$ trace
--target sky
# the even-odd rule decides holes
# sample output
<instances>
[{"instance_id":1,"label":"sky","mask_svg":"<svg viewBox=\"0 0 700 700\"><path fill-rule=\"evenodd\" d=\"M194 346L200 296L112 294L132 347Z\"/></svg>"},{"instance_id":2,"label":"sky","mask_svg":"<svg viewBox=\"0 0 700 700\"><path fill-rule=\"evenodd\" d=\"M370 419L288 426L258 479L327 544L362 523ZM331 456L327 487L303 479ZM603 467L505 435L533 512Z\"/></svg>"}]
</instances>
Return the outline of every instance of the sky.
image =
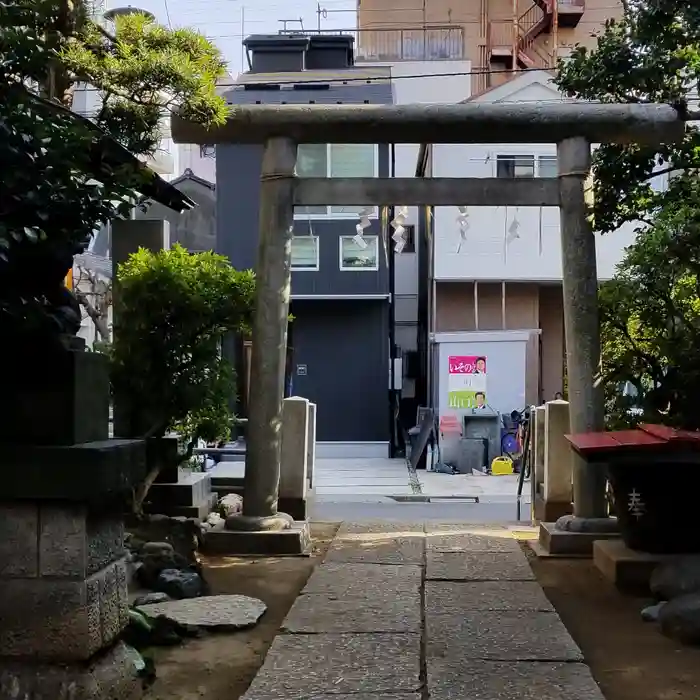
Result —
<instances>
[{"instance_id":1,"label":"sky","mask_svg":"<svg viewBox=\"0 0 700 700\"><path fill-rule=\"evenodd\" d=\"M209 37L220 48L229 64L229 70L234 75L241 72L243 57L241 43L242 38L251 34L273 34L284 28L283 20L287 20L287 30L317 29L319 20L317 12L319 4L323 12L320 20L322 30L354 29L356 25L356 0L310 0L217 0L124 0L107 0L108 8L131 6L151 11L162 24L174 27L189 26L198 30Z\"/></svg>"}]
</instances>

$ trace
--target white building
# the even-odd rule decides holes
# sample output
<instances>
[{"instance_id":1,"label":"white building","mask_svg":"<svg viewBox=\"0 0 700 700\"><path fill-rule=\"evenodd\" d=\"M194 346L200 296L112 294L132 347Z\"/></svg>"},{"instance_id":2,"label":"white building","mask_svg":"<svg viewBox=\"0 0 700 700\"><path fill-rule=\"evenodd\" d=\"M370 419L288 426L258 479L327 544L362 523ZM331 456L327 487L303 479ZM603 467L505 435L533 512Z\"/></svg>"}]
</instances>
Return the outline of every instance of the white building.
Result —
<instances>
[{"instance_id":1,"label":"white building","mask_svg":"<svg viewBox=\"0 0 700 700\"><path fill-rule=\"evenodd\" d=\"M438 207L433 210L430 321L430 336L434 345L432 365L433 399L443 406L445 352L438 352L439 343L467 342L459 348L452 344L450 352L465 355L490 355L494 359L489 372L489 392L500 411L520 409L526 404L553 398L555 393L563 390L565 358L563 318L562 269L558 207L468 207L466 233L460 230L458 207ZM552 144L433 145L429 149L428 173L433 177L501 178L557 176L556 146ZM565 100L545 70L525 73L472 99L476 102L559 102ZM633 242L635 225L630 224L611 234L596 235L598 279L611 279L626 247ZM519 347L509 354L503 344L511 341Z\"/></svg>"}]
</instances>

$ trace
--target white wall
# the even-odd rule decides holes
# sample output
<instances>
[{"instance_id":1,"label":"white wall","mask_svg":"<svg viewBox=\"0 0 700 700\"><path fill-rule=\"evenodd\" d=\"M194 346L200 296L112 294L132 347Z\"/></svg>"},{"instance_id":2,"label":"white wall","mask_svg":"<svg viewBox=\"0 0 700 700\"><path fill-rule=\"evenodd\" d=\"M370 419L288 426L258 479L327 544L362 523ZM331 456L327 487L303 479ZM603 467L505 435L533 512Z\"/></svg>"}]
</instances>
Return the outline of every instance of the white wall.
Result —
<instances>
[{"instance_id":1,"label":"white wall","mask_svg":"<svg viewBox=\"0 0 700 700\"><path fill-rule=\"evenodd\" d=\"M453 104L467 99L471 93L471 61L410 61L391 64L392 89L395 104ZM418 274L417 255L408 253L396 255L396 295L418 295ZM416 168L419 144L396 144L395 149L395 173L397 177L414 177ZM410 207L407 223L418 227L418 207Z\"/></svg>"},{"instance_id":2,"label":"white wall","mask_svg":"<svg viewBox=\"0 0 700 700\"><path fill-rule=\"evenodd\" d=\"M555 207L470 207L467 240L462 245L457 221L458 211L456 207L438 207L434 211L435 231L435 279L440 280L558 281L562 279L559 209ZM556 155L555 145L525 144L474 145L435 145L433 152L433 172L435 177L496 177L496 155ZM629 223L613 233L604 235L596 234L598 278L602 280L611 278L627 247L634 241L637 224ZM514 220L519 223L518 238L507 244L508 230ZM665 186L663 181L652 183L658 188Z\"/></svg>"},{"instance_id":3,"label":"white wall","mask_svg":"<svg viewBox=\"0 0 700 700\"><path fill-rule=\"evenodd\" d=\"M178 148L180 173L181 175L185 170L190 169L195 175L212 183L216 183L216 158L202 157L200 153L200 146L191 144L180 144Z\"/></svg>"}]
</instances>

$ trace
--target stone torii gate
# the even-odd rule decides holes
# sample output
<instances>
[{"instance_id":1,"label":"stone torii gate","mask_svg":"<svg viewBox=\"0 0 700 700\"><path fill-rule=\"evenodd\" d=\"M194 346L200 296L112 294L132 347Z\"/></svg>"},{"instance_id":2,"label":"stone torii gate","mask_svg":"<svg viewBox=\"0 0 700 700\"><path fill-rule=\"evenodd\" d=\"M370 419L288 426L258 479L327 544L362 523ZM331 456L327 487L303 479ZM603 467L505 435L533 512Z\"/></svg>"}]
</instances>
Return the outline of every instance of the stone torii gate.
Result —
<instances>
[{"instance_id":1,"label":"stone torii gate","mask_svg":"<svg viewBox=\"0 0 700 700\"><path fill-rule=\"evenodd\" d=\"M670 105L609 105L586 103L537 104L463 103L452 105L257 105L233 107L225 125L208 130L173 116L172 133L175 142L198 144L264 144L261 184L260 233L257 267L257 301L253 329L251 380L257 400L250 402L243 516L226 526L234 529L264 531L290 528L290 517L277 512L277 496L280 473L280 429L291 274L291 245L294 207L311 205L432 206L556 206L560 207L565 331L572 433L603 429L603 398L594 381L600 361L595 240L588 217L583 187L591 168L591 144L611 142L655 145L680 141L685 131L684 117ZM443 143L557 143L558 177L508 180L492 178L378 178L358 179L296 178L295 173L297 144L354 143ZM574 524L569 530L606 531L605 473L574 460Z\"/></svg>"}]
</instances>

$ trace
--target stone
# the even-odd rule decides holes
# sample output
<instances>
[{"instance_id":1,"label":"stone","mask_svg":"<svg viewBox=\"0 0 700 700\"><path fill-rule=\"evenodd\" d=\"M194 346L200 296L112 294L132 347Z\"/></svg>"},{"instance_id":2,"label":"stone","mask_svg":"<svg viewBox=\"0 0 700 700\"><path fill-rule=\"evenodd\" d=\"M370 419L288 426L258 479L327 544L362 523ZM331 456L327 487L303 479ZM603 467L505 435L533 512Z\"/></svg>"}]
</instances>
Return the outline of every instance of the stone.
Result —
<instances>
[{"instance_id":1,"label":"stone","mask_svg":"<svg viewBox=\"0 0 700 700\"><path fill-rule=\"evenodd\" d=\"M14 443L17 447L46 445L52 448L107 440L109 427L109 386L108 359L100 353L73 351L47 353L40 350L34 357L24 357L18 360L12 372L6 372L3 378L3 401L13 409L4 412L0 427L0 443ZM4 455L3 464L9 466Z\"/></svg>"},{"instance_id":2,"label":"stone","mask_svg":"<svg viewBox=\"0 0 700 700\"><path fill-rule=\"evenodd\" d=\"M584 518L569 514L562 516L556 520L555 527L557 530L575 533L581 533L600 534L604 533L617 535L619 532L619 526L615 517L595 518Z\"/></svg>"},{"instance_id":3,"label":"stone","mask_svg":"<svg viewBox=\"0 0 700 700\"><path fill-rule=\"evenodd\" d=\"M659 612L658 618L663 634L690 646L700 644L700 593L695 592L678 596L663 605Z\"/></svg>"},{"instance_id":4,"label":"stone","mask_svg":"<svg viewBox=\"0 0 700 700\"><path fill-rule=\"evenodd\" d=\"M0 504L0 578L19 577L37 577L39 569L38 538L39 527L38 506L33 503L7 502Z\"/></svg>"},{"instance_id":5,"label":"stone","mask_svg":"<svg viewBox=\"0 0 700 700\"><path fill-rule=\"evenodd\" d=\"M140 555L143 556L155 555L164 556L172 555L175 553L172 544L165 542L145 542L140 549Z\"/></svg>"},{"instance_id":6,"label":"stone","mask_svg":"<svg viewBox=\"0 0 700 700\"><path fill-rule=\"evenodd\" d=\"M130 518L129 527L133 542L129 547L138 552L145 542L152 541L168 542L172 544L174 551L192 564L197 563L197 553L201 540L200 524L196 519L179 516L170 516L162 514L150 514L140 518Z\"/></svg>"},{"instance_id":7,"label":"stone","mask_svg":"<svg viewBox=\"0 0 700 700\"><path fill-rule=\"evenodd\" d=\"M427 659L427 679L431 700L459 700L474 698L480 700L585 700L605 700L587 665L582 663L522 662L510 662L506 663L465 658Z\"/></svg>"},{"instance_id":8,"label":"stone","mask_svg":"<svg viewBox=\"0 0 700 700\"><path fill-rule=\"evenodd\" d=\"M296 520L305 520L307 516L307 498L308 478L307 469L309 426L309 402L307 398L295 397L284 398L282 410L281 452L279 496L279 511L288 513Z\"/></svg>"},{"instance_id":9,"label":"stone","mask_svg":"<svg viewBox=\"0 0 700 700\"><path fill-rule=\"evenodd\" d=\"M569 634L556 613L523 611L481 611L473 610L466 616L457 616L447 613L427 614L427 659L447 659L456 660L479 659L497 661L532 661L581 662L583 658L580 650Z\"/></svg>"},{"instance_id":10,"label":"stone","mask_svg":"<svg viewBox=\"0 0 700 700\"><path fill-rule=\"evenodd\" d=\"M544 469L543 494L545 501L559 502L567 504L572 503L572 477L573 451L565 436L570 430L569 421L569 402L556 400L545 403Z\"/></svg>"},{"instance_id":11,"label":"stone","mask_svg":"<svg viewBox=\"0 0 700 700\"><path fill-rule=\"evenodd\" d=\"M488 552L521 553L520 545L507 528L475 526L464 526L456 525L446 526L442 525L439 529L435 526L427 524L426 543L428 551L441 552Z\"/></svg>"},{"instance_id":12,"label":"stone","mask_svg":"<svg viewBox=\"0 0 700 700\"><path fill-rule=\"evenodd\" d=\"M321 698L326 694L334 698L349 695L354 698L366 694L372 698L380 698L384 693L393 697L414 692L420 687L420 634L405 633L397 635L377 634L344 634L278 635L267 654L264 663L244 697L244 700L278 700L282 698Z\"/></svg>"},{"instance_id":13,"label":"stone","mask_svg":"<svg viewBox=\"0 0 700 700\"><path fill-rule=\"evenodd\" d=\"M228 530L223 526L217 525L203 532L202 551L208 554L219 555L287 555L308 556L311 552L311 540L309 522L294 522L289 529L273 531L236 531Z\"/></svg>"},{"instance_id":14,"label":"stone","mask_svg":"<svg viewBox=\"0 0 700 700\"><path fill-rule=\"evenodd\" d=\"M175 599L194 598L203 595L205 588L204 582L198 573L173 569L166 569L161 571L153 587Z\"/></svg>"},{"instance_id":15,"label":"stone","mask_svg":"<svg viewBox=\"0 0 700 700\"><path fill-rule=\"evenodd\" d=\"M124 643L119 643L111 649L95 658L87 667L83 664L51 664L25 660L19 661L0 659L0 697L4 699L25 698L55 700L106 700L134 700L141 697L142 689L142 681L131 650Z\"/></svg>"},{"instance_id":16,"label":"stone","mask_svg":"<svg viewBox=\"0 0 700 700\"><path fill-rule=\"evenodd\" d=\"M134 607L144 606L166 602L173 600L165 593L161 592L148 592L135 598L133 602Z\"/></svg>"},{"instance_id":17,"label":"stone","mask_svg":"<svg viewBox=\"0 0 700 700\"><path fill-rule=\"evenodd\" d=\"M535 577L524 555L521 551L510 553L498 553L486 552L480 553L466 552L462 553L450 552L434 552L430 551L427 555L427 579L432 580L494 581L534 581Z\"/></svg>"},{"instance_id":18,"label":"stone","mask_svg":"<svg viewBox=\"0 0 700 700\"><path fill-rule=\"evenodd\" d=\"M667 602L663 601L658 603L644 607L641 612L641 616L643 621L648 622L657 622L659 619L660 612L666 603Z\"/></svg>"},{"instance_id":19,"label":"stone","mask_svg":"<svg viewBox=\"0 0 700 700\"><path fill-rule=\"evenodd\" d=\"M398 594L418 592L421 584L421 566L380 565L325 563L316 567L301 593L323 595L343 600L351 596L370 598L387 590L391 590Z\"/></svg>"},{"instance_id":20,"label":"stone","mask_svg":"<svg viewBox=\"0 0 700 700\"><path fill-rule=\"evenodd\" d=\"M538 582L532 581L499 581L477 582L432 581L428 580L425 584L426 614L448 612L457 615L465 615L474 610L493 611L533 611L554 612L554 608L545 595Z\"/></svg>"},{"instance_id":21,"label":"stone","mask_svg":"<svg viewBox=\"0 0 700 700\"><path fill-rule=\"evenodd\" d=\"M421 599L418 587L413 591L398 591L391 587L365 589L366 579L356 579L356 593L340 597L335 595L305 594L298 597L288 614L282 626L283 631L291 633L317 634L324 633L360 633L412 633L419 634L421 629Z\"/></svg>"},{"instance_id":22,"label":"stone","mask_svg":"<svg viewBox=\"0 0 700 700\"><path fill-rule=\"evenodd\" d=\"M211 475L203 472L192 472L183 474L176 482L170 483L158 482L153 484L149 490L144 509L146 513L174 516L192 517L200 520L206 517L216 505L217 497L212 490Z\"/></svg>"},{"instance_id":23,"label":"stone","mask_svg":"<svg viewBox=\"0 0 700 700\"><path fill-rule=\"evenodd\" d=\"M145 444L143 440L112 439L66 446L42 446L3 444L2 462L4 469L13 474L13 478L4 480L2 497L4 501L25 500L37 501L51 500L77 502L103 507L112 500L123 506L126 490L146 477L146 459Z\"/></svg>"},{"instance_id":24,"label":"stone","mask_svg":"<svg viewBox=\"0 0 700 700\"><path fill-rule=\"evenodd\" d=\"M556 524L544 522L540 524L539 537L539 543L546 554L555 556L592 557L594 544L598 541L609 539L618 539L619 535L616 531L602 532L571 531L557 528Z\"/></svg>"},{"instance_id":25,"label":"stone","mask_svg":"<svg viewBox=\"0 0 700 700\"><path fill-rule=\"evenodd\" d=\"M659 600L670 600L683 595L700 591L700 555L687 555L673 558L657 566L651 574L650 587L652 594Z\"/></svg>"},{"instance_id":26,"label":"stone","mask_svg":"<svg viewBox=\"0 0 700 700\"><path fill-rule=\"evenodd\" d=\"M595 541L593 547L593 560L595 565L604 577L622 591L644 595L648 595L650 591L650 580L653 572L661 562L669 560L668 556L645 553L630 549L622 540L613 538Z\"/></svg>"},{"instance_id":27,"label":"stone","mask_svg":"<svg viewBox=\"0 0 700 700\"><path fill-rule=\"evenodd\" d=\"M216 526L223 527L224 519L218 512L211 512L207 518L205 524L210 527L214 527Z\"/></svg>"},{"instance_id":28,"label":"stone","mask_svg":"<svg viewBox=\"0 0 700 700\"><path fill-rule=\"evenodd\" d=\"M141 565L137 570L137 579L143 587L153 589L157 587L159 578L163 571L170 570L189 571L192 566L188 560L176 553L170 543L147 543L138 555L138 560ZM150 551L146 550L150 547Z\"/></svg>"},{"instance_id":29,"label":"stone","mask_svg":"<svg viewBox=\"0 0 700 700\"><path fill-rule=\"evenodd\" d=\"M126 588L126 562L121 559L86 579L61 579L45 578L0 580L0 656L40 658L47 661L84 661L116 639L128 618L128 594Z\"/></svg>"},{"instance_id":30,"label":"stone","mask_svg":"<svg viewBox=\"0 0 700 700\"><path fill-rule=\"evenodd\" d=\"M309 402L308 407L308 427L307 450L307 469L308 485L310 489L313 489L315 481L316 441L316 425L317 407L315 403Z\"/></svg>"},{"instance_id":31,"label":"stone","mask_svg":"<svg viewBox=\"0 0 700 700\"><path fill-rule=\"evenodd\" d=\"M165 617L181 626L189 628L202 628L213 631L232 631L246 629L256 625L267 609L265 603L258 599L242 595L220 595L218 596L208 596L187 600L179 600L138 606L138 610L150 618Z\"/></svg>"},{"instance_id":32,"label":"stone","mask_svg":"<svg viewBox=\"0 0 700 700\"><path fill-rule=\"evenodd\" d=\"M243 509L243 498L237 494L227 494L219 500L218 511L219 518L224 518L241 513Z\"/></svg>"}]
</instances>

